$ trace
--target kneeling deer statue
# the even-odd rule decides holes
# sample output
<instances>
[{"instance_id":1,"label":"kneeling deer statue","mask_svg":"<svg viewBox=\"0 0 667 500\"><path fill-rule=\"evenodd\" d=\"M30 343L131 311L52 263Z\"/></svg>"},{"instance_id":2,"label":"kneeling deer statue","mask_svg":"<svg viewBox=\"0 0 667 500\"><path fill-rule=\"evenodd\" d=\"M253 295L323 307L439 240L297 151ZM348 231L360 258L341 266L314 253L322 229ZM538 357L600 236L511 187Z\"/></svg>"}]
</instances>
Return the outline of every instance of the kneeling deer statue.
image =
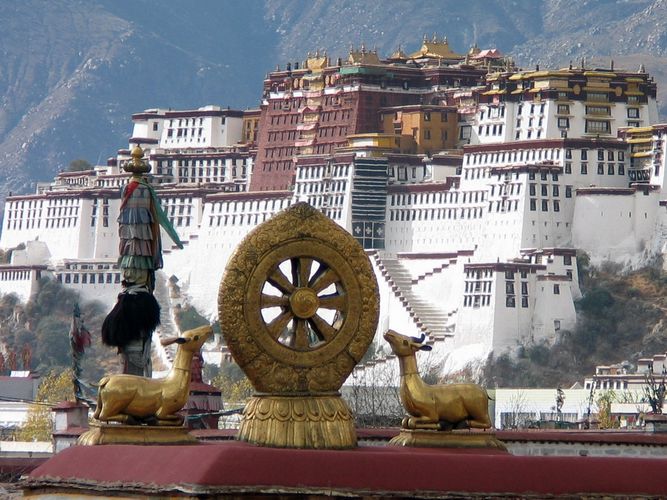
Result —
<instances>
[{"instance_id":1,"label":"kneeling deer statue","mask_svg":"<svg viewBox=\"0 0 667 500\"><path fill-rule=\"evenodd\" d=\"M163 345L174 343L179 344L172 367L167 376L161 379L152 379L134 375L120 374L102 377L99 384L98 401L94 419L107 422L112 421L124 423L146 423L167 426L182 426L184 417L175 413L183 408L189 396L191 362L194 354L199 351L212 332L211 327L207 325L187 331L180 337L162 341Z\"/></svg>"},{"instance_id":2,"label":"kneeling deer statue","mask_svg":"<svg viewBox=\"0 0 667 500\"><path fill-rule=\"evenodd\" d=\"M425 383L419 374L415 354L419 350L431 350L431 346L423 344L425 335L415 338L402 335L390 329L384 335L385 340L389 343L394 354L398 357L400 365L400 400L410 416L403 419L403 427L409 429L429 429L438 430L456 427L464 423L471 428L491 428L491 423L488 413L488 395L485 389L475 384L462 384L430 385Z\"/></svg>"}]
</instances>

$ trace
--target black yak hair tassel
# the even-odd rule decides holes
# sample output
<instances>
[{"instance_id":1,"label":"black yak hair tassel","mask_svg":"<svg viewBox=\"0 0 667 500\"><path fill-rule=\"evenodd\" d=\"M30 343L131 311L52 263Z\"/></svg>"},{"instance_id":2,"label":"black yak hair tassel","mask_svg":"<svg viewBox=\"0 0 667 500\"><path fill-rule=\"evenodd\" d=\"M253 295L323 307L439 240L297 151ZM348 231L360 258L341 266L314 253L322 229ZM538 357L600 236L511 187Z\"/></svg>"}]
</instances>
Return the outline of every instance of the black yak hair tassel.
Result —
<instances>
[{"instance_id":1,"label":"black yak hair tassel","mask_svg":"<svg viewBox=\"0 0 667 500\"><path fill-rule=\"evenodd\" d=\"M126 345L130 342L137 340L147 340L160 323L160 307L153 295L143 288L141 291L133 290L126 290L119 294L116 305L104 320L101 331L103 344L116 347Z\"/></svg>"}]
</instances>

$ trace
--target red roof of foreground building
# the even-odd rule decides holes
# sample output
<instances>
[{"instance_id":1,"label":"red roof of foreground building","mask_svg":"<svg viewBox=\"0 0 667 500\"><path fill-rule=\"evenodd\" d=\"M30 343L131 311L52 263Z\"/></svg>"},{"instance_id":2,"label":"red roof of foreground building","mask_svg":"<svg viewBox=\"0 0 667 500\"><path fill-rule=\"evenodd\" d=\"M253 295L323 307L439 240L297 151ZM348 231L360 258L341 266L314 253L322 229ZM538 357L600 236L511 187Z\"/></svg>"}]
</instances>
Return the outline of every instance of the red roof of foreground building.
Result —
<instances>
[{"instance_id":1,"label":"red roof of foreground building","mask_svg":"<svg viewBox=\"0 0 667 500\"><path fill-rule=\"evenodd\" d=\"M515 497L543 498L604 495L667 496L667 485L663 478L667 463L664 459L629 459L625 458L514 456L495 450L452 450L425 448L364 446L351 450L304 450L265 448L238 442L223 442L188 446L139 446L117 445L73 447L65 450L32 472L23 487L40 489L40 493L77 490L99 494L131 493L172 494L201 494L276 493L289 494L433 497L504 494Z\"/></svg>"}]
</instances>

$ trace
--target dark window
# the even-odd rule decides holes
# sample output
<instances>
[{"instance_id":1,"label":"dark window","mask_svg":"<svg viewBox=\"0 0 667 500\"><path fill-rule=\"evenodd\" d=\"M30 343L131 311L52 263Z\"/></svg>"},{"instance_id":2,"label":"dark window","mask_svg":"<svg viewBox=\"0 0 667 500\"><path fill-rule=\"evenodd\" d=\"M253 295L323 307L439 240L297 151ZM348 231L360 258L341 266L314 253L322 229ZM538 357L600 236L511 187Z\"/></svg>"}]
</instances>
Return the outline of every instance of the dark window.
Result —
<instances>
[{"instance_id":1,"label":"dark window","mask_svg":"<svg viewBox=\"0 0 667 500\"><path fill-rule=\"evenodd\" d=\"M560 288L559 284L554 284L553 287L553 293L556 294L560 294Z\"/></svg>"},{"instance_id":2,"label":"dark window","mask_svg":"<svg viewBox=\"0 0 667 500\"><path fill-rule=\"evenodd\" d=\"M587 174L587 163L581 163L581 174Z\"/></svg>"},{"instance_id":3,"label":"dark window","mask_svg":"<svg viewBox=\"0 0 667 500\"><path fill-rule=\"evenodd\" d=\"M511 295L506 297L506 307L509 307L514 308L515 306L515 296Z\"/></svg>"},{"instance_id":4,"label":"dark window","mask_svg":"<svg viewBox=\"0 0 667 500\"><path fill-rule=\"evenodd\" d=\"M606 134L610 132L610 125L609 121L603 120L586 120L585 125L585 129L586 133L591 133L593 134L598 133L602 133Z\"/></svg>"}]
</instances>

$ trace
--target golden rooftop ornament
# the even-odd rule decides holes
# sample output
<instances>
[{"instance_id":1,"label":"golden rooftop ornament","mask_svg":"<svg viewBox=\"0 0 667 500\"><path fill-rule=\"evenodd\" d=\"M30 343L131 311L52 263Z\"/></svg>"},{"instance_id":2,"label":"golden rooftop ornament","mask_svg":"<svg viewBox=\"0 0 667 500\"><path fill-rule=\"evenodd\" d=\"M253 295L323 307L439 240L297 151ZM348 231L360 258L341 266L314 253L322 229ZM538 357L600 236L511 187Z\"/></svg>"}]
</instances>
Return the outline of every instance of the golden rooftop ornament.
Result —
<instances>
[{"instance_id":1,"label":"golden rooftop ornament","mask_svg":"<svg viewBox=\"0 0 667 500\"><path fill-rule=\"evenodd\" d=\"M151 169L150 165L143 160L144 151L138 144L133 147L130 154L133 160L127 162L124 166L124 170L131 173L135 175L139 175L143 174L148 173Z\"/></svg>"}]
</instances>

